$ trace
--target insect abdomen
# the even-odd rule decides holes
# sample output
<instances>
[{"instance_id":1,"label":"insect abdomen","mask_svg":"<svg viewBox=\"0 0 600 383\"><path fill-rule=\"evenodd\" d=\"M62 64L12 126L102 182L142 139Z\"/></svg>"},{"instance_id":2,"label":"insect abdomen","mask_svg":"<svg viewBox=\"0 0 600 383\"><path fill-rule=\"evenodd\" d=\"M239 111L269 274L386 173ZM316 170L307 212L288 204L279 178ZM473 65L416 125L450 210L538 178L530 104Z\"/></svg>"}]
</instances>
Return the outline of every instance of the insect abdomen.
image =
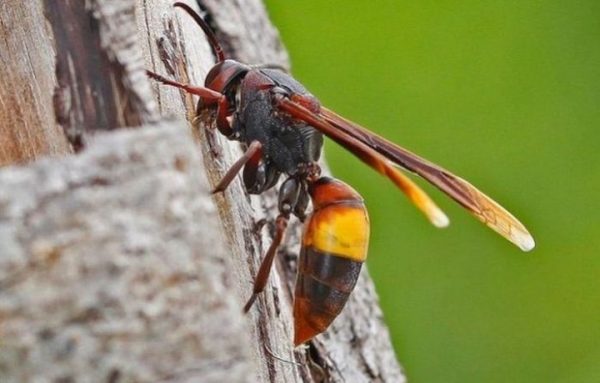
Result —
<instances>
[{"instance_id":1,"label":"insect abdomen","mask_svg":"<svg viewBox=\"0 0 600 383\"><path fill-rule=\"evenodd\" d=\"M313 212L306 222L299 262L294 305L295 345L303 343L325 330L341 311L358 279L361 267L367 255L369 234L369 223L366 208L360 195L349 186L339 181L324 177L313 183L309 188L313 206Z\"/></svg>"}]
</instances>

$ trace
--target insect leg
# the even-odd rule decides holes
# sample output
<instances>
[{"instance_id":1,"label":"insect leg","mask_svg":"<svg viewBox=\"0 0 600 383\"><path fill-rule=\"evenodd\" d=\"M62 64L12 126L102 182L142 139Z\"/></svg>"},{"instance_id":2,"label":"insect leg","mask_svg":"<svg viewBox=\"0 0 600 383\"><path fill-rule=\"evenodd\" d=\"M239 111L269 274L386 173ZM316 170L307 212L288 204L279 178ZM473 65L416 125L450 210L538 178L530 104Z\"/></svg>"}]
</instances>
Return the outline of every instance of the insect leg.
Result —
<instances>
[{"instance_id":1,"label":"insect leg","mask_svg":"<svg viewBox=\"0 0 600 383\"><path fill-rule=\"evenodd\" d=\"M248 312L258 296L265 288L277 250L283 239L284 233L287 227L289 218L289 213L281 213L276 220L276 234L261 264L255 280L252 295L244 306L244 312Z\"/></svg>"},{"instance_id":2,"label":"insect leg","mask_svg":"<svg viewBox=\"0 0 600 383\"><path fill-rule=\"evenodd\" d=\"M242 157L237 160L230 168L226 173L221 180L213 190L212 194L224 191L232 181L242 168L255 154L260 152L262 148L262 144L258 141L254 140L256 141L252 141L248 148Z\"/></svg>"},{"instance_id":3,"label":"insect leg","mask_svg":"<svg viewBox=\"0 0 600 383\"><path fill-rule=\"evenodd\" d=\"M231 138L233 135L233 130L230 123L228 119L227 120L229 109L229 103L226 97L223 95L218 101L216 122L217 128L221 134L225 135L227 138Z\"/></svg>"},{"instance_id":4,"label":"insect leg","mask_svg":"<svg viewBox=\"0 0 600 383\"><path fill-rule=\"evenodd\" d=\"M274 186L279 179L281 174L277 168L272 163L267 162L263 157L261 152L260 156L256 155L252 158L249 161L244 167L243 172L243 182L246 188L246 191L251 194L260 194L266 190Z\"/></svg>"},{"instance_id":5,"label":"insect leg","mask_svg":"<svg viewBox=\"0 0 600 383\"><path fill-rule=\"evenodd\" d=\"M252 295L244 307L246 313L251 307L259 294L264 290L273 262L276 252L282 241L290 217L297 205L300 192L302 188L302 183L296 178L292 176L283 182L279 189L278 206L280 213L276 219L276 234L269 248L265 257L262 262L256 277Z\"/></svg>"}]
</instances>

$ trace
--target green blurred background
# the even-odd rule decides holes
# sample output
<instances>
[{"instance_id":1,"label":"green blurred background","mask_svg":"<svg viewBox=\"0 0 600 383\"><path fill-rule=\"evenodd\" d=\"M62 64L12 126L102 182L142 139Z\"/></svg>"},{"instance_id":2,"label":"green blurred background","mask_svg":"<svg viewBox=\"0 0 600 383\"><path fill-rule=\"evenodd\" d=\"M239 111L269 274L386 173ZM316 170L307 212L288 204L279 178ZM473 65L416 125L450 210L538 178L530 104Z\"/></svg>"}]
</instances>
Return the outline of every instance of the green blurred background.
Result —
<instances>
[{"instance_id":1,"label":"green blurred background","mask_svg":"<svg viewBox=\"0 0 600 383\"><path fill-rule=\"evenodd\" d=\"M329 107L464 177L501 202L528 226L539 244L532 253L523 253L482 225L435 189L426 187L450 216L452 225L443 231L431 227L392 185L333 144L327 143L327 157L336 176L354 185L366 198L373 226L368 266L374 278L399 359L412 383L457 382L600 382L600 153L600 1L366 1L267 0L268 9L291 55L294 75Z\"/></svg>"}]
</instances>

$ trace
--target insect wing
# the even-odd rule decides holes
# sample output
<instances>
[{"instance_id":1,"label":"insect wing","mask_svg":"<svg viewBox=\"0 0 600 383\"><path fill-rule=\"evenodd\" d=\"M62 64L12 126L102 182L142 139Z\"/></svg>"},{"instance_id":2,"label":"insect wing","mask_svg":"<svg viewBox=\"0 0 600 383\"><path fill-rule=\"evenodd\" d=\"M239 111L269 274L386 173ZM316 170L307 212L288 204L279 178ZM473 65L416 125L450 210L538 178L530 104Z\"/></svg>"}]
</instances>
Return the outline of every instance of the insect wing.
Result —
<instances>
[{"instance_id":1,"label":"insect wing","mask_svg":"<svg viewBox=\"0 0 600 383\"><path fill-rule=\"evenodd\" d=\"M394 163L421 176L448 195L468 210L481 221L525 251L533 249L535 245L533 238L523 224L510 213L496 202L465 180L453 174L447 170L381 137L323 107L321 112L325 120L342 131L371 147L379 153Z\"/></svg>"},{"instance_id":2,"label":"insect wing","mask_svg":"<svg viewBox=\"0 0 600 383\"><path fill-rule=\"evenodd\" d=\"M388 160L367 145L341 131L327 122L319 115L312 112L302 105L279 94L278 107L296 118L301 119L326 135L351 152L364 162L377 171L388 178L407 195L410 200L424 213L432 224L437 227L444 227L448 225L449 221L447 217L443 212L423 190L405 175L401 172Z\"/></svg>"},{"instance_id":3,"label":"insect wing","mask_svg":"<svg viewBox=\"0 0 600 383\"><path fill-rule=\"evenodd\" d=\"M460 204L486 225L525 251L533 249L535 245L533 238L521 222L497 203L468 182L446 170L391 142L344 118L325 108L321 108L321 113L317 115L296 104L291 99L281 105L296 118L300 118L349 150L367 163L362 152L365 146L374 151L393 163L419 175L438 188Z\"/></svg>"}]
</instances>

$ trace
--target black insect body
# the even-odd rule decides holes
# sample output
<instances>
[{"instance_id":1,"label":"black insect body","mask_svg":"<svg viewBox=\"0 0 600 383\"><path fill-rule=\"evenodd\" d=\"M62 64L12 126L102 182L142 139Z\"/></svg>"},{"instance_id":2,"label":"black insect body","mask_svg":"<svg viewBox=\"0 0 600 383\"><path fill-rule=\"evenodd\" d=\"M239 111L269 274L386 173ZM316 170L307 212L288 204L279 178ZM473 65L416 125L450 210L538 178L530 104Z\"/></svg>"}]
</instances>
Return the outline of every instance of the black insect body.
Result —
<instances>
[{"instance_id":1,"label":"black insect body","mask_svg":"<svg viewBox=\"0 0 600 383\"><path fill-rule=\"evenodd\" d=\"M315 108L320 108L317 100L311 95L297 82L290 77L274 70L266 69L250 69L238 83L231 84L238 98L236 111L232 119L233 138L244 142L249 146L252 142L257 141L262 145L262 157L264 172L268 181L261 187L246 183L247 189L253 193L260 193L273 185L281 173L291 176L299 176L299 182L303 180L304 172L312 167L319 159L323 143L322 134L306 123L292 118L288 115L277 111L275 105L274 93L282 95L300 94L305 97L314 101ZM252 181L251 177L245 177L244 181ZM246 169L251 168L246 164Z\"/></svg>"},{"instance_id":2,"label":"black insect body","mask_svg":"<svg viewBox=\"0 0 600 383\"><path fill-rule=\"evenodd\" d=\"M210 27L189 7L182 3L174 3L193 17L205 33L219 61L208 73L203 88L175 82L149 71L148 75L158 81L199 96L201 100L199 107L214 108L216 112L216 126L221 133L231 140L241 141L246 147L245 153L228 171L216 187L215 192L224 191L241 170L247 192L258 194L274 186L282 176L286 177L279 190L279 214L276 220L276 233L257 274L252 295L245 307L246 312L265 287L277 248L281 243L289 219L293 214L305 223L294 299L295 345L303 343L325 330L341 311L356 283L362 264L366 260L369 235L369 222L364 202L358 193L341 181L321 176L317 162L321 152L324 134L351 152L372 168L388 178L438 227L446 226L449 220L428 195L399 170L399 166L419 175L447 194L490 227L526 251L534 247L533 238L519 221L495 202L466 181L323 107L303 86L283 71L267 67L254 67L231 60L225 60L223 52ZM310 216L305 216L310 200L313 206Z\"/></svg>"}]
</instances>

